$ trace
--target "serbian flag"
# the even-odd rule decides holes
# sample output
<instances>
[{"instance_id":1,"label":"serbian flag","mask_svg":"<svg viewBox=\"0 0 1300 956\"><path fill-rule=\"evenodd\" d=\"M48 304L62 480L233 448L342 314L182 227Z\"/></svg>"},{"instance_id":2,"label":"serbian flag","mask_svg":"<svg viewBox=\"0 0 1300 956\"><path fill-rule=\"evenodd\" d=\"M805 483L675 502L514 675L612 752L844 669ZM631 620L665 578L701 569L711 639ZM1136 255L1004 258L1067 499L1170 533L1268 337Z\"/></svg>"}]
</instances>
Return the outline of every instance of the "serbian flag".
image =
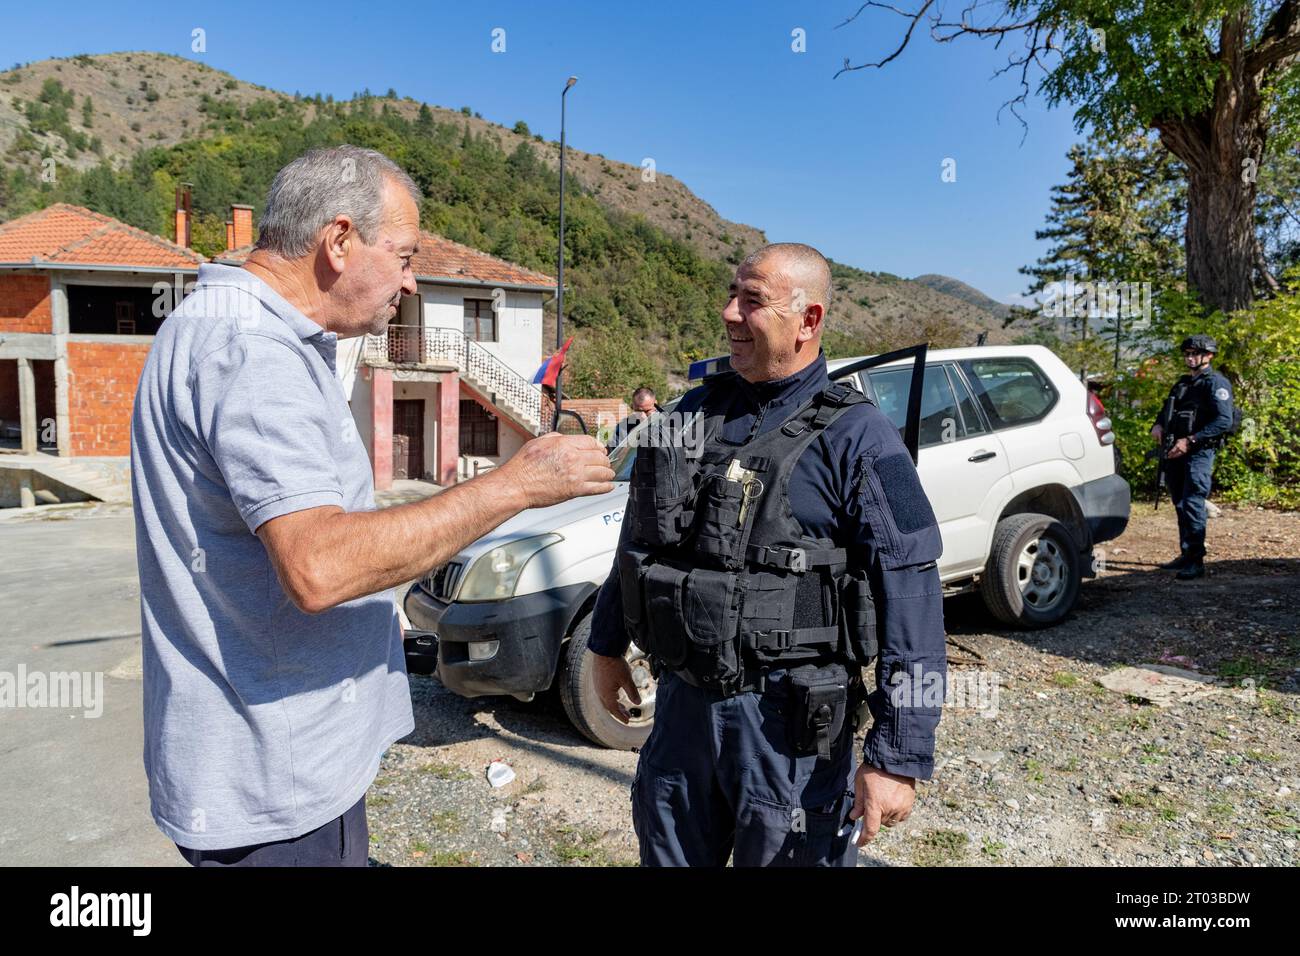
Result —
<instances>
[{"instance_id":1,"label":"serbian flag","mask_svg":"<svg viewBox=\"0 0 1300 956\"><path fill-rule=\"evenodd\" d=\"M547 387L554 388L560 371L563 367L566 354L573 340L573 336L565 341L561 349L540 366L533 379L533 383Z\"/></svg>"}]
</instances>

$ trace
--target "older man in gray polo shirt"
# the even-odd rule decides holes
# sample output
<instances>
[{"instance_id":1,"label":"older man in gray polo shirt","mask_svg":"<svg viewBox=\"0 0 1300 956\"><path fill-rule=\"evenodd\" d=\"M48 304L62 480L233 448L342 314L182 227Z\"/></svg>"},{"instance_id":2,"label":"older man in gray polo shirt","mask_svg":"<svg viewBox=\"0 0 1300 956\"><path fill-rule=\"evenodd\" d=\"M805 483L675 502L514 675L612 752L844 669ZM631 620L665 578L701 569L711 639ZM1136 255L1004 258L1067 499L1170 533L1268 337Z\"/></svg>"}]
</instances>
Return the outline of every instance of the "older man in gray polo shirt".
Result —
<instances>
[{"instance_id":1,"label":"older man in gray polo shirt","mask_svg":"<svg viewBox=\"0 0 1300 956\"><path fill-rule=\"evenodd\" d=\"M398 167L378 152L344 146L310 151L281 170L271 186L257 246L243 268L203 265L194 291L163 323L141 377L132 422L132 461L143 622L145 759L155 822L194 865L366 864L365 794L385 749L415 727L392 588L443 563L465 546L521 510L612 489L607 457L594 438L550 435L532 441L498 470L422 502L376 511L369 462L335 371L337 340L384 330L403 296L416 290L409 263L418 246L418 188Z\"/></svg>"}]
</instances>

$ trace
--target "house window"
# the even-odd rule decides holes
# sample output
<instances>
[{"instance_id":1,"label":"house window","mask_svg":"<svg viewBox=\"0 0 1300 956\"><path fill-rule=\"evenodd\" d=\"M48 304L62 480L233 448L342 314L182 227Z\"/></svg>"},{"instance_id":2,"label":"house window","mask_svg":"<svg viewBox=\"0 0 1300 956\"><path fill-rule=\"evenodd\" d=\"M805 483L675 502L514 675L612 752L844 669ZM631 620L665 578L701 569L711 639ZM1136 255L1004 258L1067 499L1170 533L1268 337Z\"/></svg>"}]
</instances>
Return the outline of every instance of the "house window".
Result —
<instances>
[{"instance_id":1,"label":"house window","mask_svg":"<svg viewBox=\"0 0 1300 956\"><path fill-rule=\"evenodd\" d=\"M459 453L463 455L469 455L490 457L498 455L498 423L496 417L476 401L461 399L460 407Z\"/></svg>"},{"instance_id":2,"label":"house window","mask_svg":"<svg viewBox=\"0 0 1300 956\"><path fill-rule=\"evenodd\" d=\"M126 335L154 335L173 306L170 297L157 295L150 286L136 286L113 285L98 286L70 283L66 286L67 294L69 331L73 334Z\"/></svg>"},{"instance_id":3,"label":"house window","mask_svg":"<svg viewBox=\"0 0 1300 956\"><path fill-rule=\"evenodd\" d=\"M467 338L474 341L489 342L497 342L496 316L492 310L492 299L464 299L464 333Z\"/></svg>"}]
</instances>

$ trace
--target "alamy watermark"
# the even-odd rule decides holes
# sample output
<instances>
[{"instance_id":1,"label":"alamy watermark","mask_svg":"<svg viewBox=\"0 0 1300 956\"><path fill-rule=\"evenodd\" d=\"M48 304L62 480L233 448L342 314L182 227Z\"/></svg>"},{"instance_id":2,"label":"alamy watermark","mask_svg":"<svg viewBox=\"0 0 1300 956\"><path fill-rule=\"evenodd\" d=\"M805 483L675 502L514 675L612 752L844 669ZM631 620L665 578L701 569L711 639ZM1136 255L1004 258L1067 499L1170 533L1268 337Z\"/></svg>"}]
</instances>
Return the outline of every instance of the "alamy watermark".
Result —
<instances>
[{"instance_id":1,"label":"alamy watermark","mask_svg":"<svg viewBox=\"0 0 1300 956\"><path fill-rule=\"evenodd\" d=\"M697 458L703 451L705 438L704 427L704 415L700 412L685 413L669 412L657 412L648 417L644 422L629 432L625 444L636 448L653 447L668 447L681 448L688 458ZM597 438L607 442L619 420L613 415L602 412L597 414Z\"/></svg>"},{"instance_id":2,"label":"alamy watermark","mask_svg":"<svg viewBox=\"0 0 1300 956\"><path fill-rule=\"evenodd\" d=\"M245 330L257 327L260 322L261 308L256 283L251 279L236 278L215 284L205 284L200 291L200 295L186 306L188 313L210 320L233 319L238 329ZM154 283L152 289L154 296L151 310L154 318L166 318L196 291L195 281L175 272L171 282L161 280Z\"/></svg>"},{"instance_id":3,"label":"alamy watermark","mask_svg":"<svg viewBox=\"0 0 1300 956\"><path fill-rule=\"evenodd\" d=\"M81 709L85 718L99 718L103 711L103 672L61 672L28 671L24 664L19 664L16 672L0 671L0 708Z\"/></svg>"},{"instance_id":4,"label":"alamy watermark","mask_svg":"<svg viewBox=\"0 0 1300 956\"><path fill-rule=\"evenodd\" d=\"M1132 329L1143 329L1149 327L1152 309L1152 284L1148 282L1119 282L1107 280L1092 280L1080 281L1068 273L1065 280L1048 283L1044 288L1041 309L1043 316L1052 318L1132 319Z\"/></svg>"},{"instance_id":5,"label":"alamy watermark","mask_svg":"<svg viewBox=\"0 0 1300 956\"><path fill-rule=\"evenodd\" d=\"M913 665L910 672L905 669L896 670L889 678L889 699L894 708L910 708L914 707L972 709L984 718L995 718L999 711L999 690L1002 676L997 672L983 669L954 671L947 674L940 670L929 669L918 663Z\"/></svg>"},{"instance_id":6,"label":"alamy watermark","mask_svg":"<svg viewBox=\"0 0 1300 956\"><path fill-rule=\"evenodd\" d=\"M81 891L79 886L74 884L67 893L56 893L50 897L51 910L49 920L51 926L65 928L88 927L109 927L130 928L134 936L148 936L151 931L151 892L98 893Z\"/></svg>"}]
</instances>

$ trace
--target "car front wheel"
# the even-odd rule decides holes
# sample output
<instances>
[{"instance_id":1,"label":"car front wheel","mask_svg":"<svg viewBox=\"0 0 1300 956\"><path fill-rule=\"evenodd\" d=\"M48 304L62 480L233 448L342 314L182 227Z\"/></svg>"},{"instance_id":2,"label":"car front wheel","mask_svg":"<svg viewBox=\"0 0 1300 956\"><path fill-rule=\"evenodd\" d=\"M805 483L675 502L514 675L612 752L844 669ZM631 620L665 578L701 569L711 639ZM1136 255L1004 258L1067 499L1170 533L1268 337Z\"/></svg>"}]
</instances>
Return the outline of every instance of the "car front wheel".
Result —
<instances>
[{"instance_id":1,"label":"car front wheel","mask_svg":"<svg viewBox=\"0 0 1300 956\"><path fill-rule=\"evenodd\" d=\"M560 682L561 700L569 719L582 734L597 744L613 749L630 750L643 746L652 728L655 708L656 681L651 674L648 659L634 644L630 645L626 657L642 702L634 707L621 691L621 701L633 714L633 720L625 725L606 710L596 695L593 673L593 656L588 650L591 628L591 614L587 613L574 627L569 640Z\"/></svg>"}]
</instances>

